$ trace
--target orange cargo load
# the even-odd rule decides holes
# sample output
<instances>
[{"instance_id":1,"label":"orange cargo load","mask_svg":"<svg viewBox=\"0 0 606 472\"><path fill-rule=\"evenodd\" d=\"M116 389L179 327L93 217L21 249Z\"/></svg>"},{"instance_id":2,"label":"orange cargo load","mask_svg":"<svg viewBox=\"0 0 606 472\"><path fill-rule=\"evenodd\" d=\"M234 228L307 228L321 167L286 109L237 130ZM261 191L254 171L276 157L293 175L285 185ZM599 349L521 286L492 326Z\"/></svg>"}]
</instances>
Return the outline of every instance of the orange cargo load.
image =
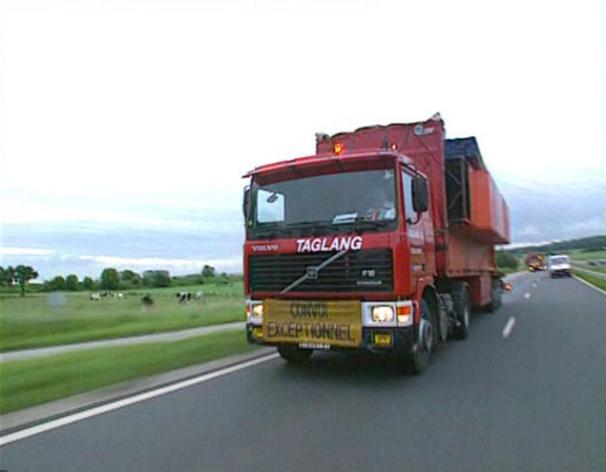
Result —
<instances>
[{"instance_id":1,"label":"orange cargo load","mask_svg":"<svg viewBox=\"0 0 606 472\"><path fill-rule=\"evenodd\" d=\"M475 138L466 138L446 140L445 152L446 166L447 209L450 232L490 244L505 244L510 242L509 210L505 201L485 166Z\"/></svg>"},{"instance_id":2,"label":"orange cargo load","mask_svg":"<svg viewBox=\"0 0 606 472\"><path fill-rule=\"evenodd\" d=\"M481 239L494 244L506 244L510 242L509 214L507 205L503 197L500 193L494 181L488 172L484 170L476 170L472 168L470 173L471 217L470 222Z\"/></svg>"}]
</instances>

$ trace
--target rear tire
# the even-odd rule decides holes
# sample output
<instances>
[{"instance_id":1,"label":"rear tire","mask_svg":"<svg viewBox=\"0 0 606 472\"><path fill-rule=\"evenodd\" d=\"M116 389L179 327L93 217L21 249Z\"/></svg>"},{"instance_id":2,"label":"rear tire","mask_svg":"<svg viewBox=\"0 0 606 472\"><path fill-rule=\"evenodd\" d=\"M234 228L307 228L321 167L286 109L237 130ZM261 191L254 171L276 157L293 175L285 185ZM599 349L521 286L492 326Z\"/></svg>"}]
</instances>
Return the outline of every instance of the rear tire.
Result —
<instances>
[{"instance_id":1,"label":"rear tire","mask_svg":"<svg viewBox=\"0 0 606 472\"><path fill-rule=\"evenodd\" d=\"M295 346L288 346L286 345L277 347L278 352L281 357L289 363L298 365L305 364L309 361L313 353L313 350L308 350L300 349Z\"/></svg>"},{"instance_id":2,"label":"rear tire","mask_svg":"<svg viewBox=\"0 0 606 472\"><path fill-rule=\"evenodd\" d=\"M491 295L491 301L486 307L488 312L493 313L499 310L502 306L502 295L501 284L500 279L496 278L492 278Z\"/></svg>"},{"instance_id":3,"label":"rear tire","mask_svg":"<svg viewBox=\"0 0 606 472\"><path fill-rule=\"evenodd\" d=\"M455 317L458 323L454 330L454 334L457 339L463 339L468 338L471 315L471 306L467 284L464 282L454 282L451 291L451 295Z\"/></svg>"}]
</instances>

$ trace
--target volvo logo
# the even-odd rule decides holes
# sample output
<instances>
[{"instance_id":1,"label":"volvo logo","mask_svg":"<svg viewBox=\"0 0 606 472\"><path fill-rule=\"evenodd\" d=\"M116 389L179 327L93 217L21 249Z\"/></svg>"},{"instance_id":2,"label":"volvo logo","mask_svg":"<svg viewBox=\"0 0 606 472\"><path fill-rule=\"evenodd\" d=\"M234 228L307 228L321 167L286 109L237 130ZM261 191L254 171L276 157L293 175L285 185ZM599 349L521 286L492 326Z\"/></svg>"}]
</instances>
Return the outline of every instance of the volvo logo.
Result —
<instances>
[{"instance_id":1,"label":"volvo logo","mask_svg":"<svg viewBox=\"0 0 606 472\"><path fill-rule=\"evenodd\" d=\"M317 280L319 275L319 272L318 267L314 266L308 266L306 269L306 273L308 281L309 280Z\"/></svg>"},{"instance_id":2,"label":"volvo logo","mask_svg":"<svg viewBox=\"0 0 606 472\"><path fill-rule=\"evenodd\" d=\"M281 291L281 293L286 293L290 291L298 286L302 283L307 280L317 280L318 278L319 271L333 262L346 254L348 250L343 250L326 259L322 263L317 266L309 266L307 267L304 275L303 275Z\"/></svg>"}]
</instances>

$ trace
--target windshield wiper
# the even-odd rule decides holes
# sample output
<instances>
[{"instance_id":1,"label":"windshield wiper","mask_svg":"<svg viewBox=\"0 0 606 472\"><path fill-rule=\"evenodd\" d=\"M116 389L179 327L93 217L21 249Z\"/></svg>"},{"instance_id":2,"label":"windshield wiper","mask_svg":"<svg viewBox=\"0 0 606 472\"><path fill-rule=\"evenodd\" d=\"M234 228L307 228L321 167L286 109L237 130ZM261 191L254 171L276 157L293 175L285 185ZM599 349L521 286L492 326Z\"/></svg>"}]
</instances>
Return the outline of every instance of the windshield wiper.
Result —
<instances>
[{"instance_id":1,"label":"windshield wiper","mask_svg":"<svg viewBox=\"0 0 606 472\"><path fill-rule=\"evenodd\" d=\"M322 226L327 225L330 223L326 221L301 221L303 222L299 222L290 224L284 226L285 229L291 229L289 228L297 229L301 228L301 227L314 226Z\"/></svg>"},{"instance_id":2,"label":"windshield wiper","mask_svg":"<svg viewBox=\"0 0 606 472\"><path fill-rule=\"evenodd\" d=\"M307 230L311 230L310 232L315 236L327 231L332 232L340 230L334 227L329 221L305 221L287 225L282 228L286 231L297 231L300 235Z\"/></svg>"},{"instance_id":3,"label":"windshield wiper","mask_svg":"<svg viewBox=\"0 0 606 472\"><path fill-rule=\"evenodd\" d=\"M358 220L352 223L352 228L355 232L359 233L361 231L365 229L370 229L385 228L392 222L388 220Z\"/></svg>"},{"instance_id":4,"label":"windshield wiper","mask_svg":"<svg viewBox=\"0 0 606 472\"><path fill-rule=\"evenodd\" d=\"M263 224L259 226L253 227L252 230L255 236L257 237L269 239L275 239L279 234L281 227L275 224L268 223L270 224Z\"/></svg>"},{"instance_id":5,"label":"windshield wiper","mask_svg":"<svg viewBox=\"0 0 606 472\"><path fill-rule=\"evenodd\" d=\"M254 236L265 239L274 239L278 236L277 235L276 231L256 231Z\"/></svg>"},{"instance_id":6,"label":"windshield wiper","mask_svg":"<svg viewBox=\"0 0 606 472\"><path fill-rule=\"evenodd\" d=\"M300 236L309 233L313 236L319 236L325 233L336 233L349 231L353 231L359 233L364 230L371 229L384 228L394 221L390 220L362 220L358 219L354 221L333 224L329 221L306 221L284 225L275 225L270 228L264 229L258 229L254 232L257 236L269 239L273 239L281 235L289 235L296 234Z\"/></svg>"},{"instance_id":7,"label":"windshield wiper","mask_svg":"<svg viewBox=\"0 0 606 472\"><path fill-rule=\"evenodd\" d=\"M255 234L260 237L264 237L268 239L273 239L280 235L282 236L287 235L291 235L294 233L300 233L304 230L311 229L314 235L319 231L323 231L330 228L327 222L307 221L297 223L273 225L269 228L255 228Z\"/></svg>"},{"instance_id":8,"label":"windshield wiper","mask_svg":"<svg viewBox=\"0 0 606 472\"><path fill-rule=\"evenodd\" d=\"M365 225L373 227L384 227L388 225L389 225L390 221L388 220L359 220L354 222L354 225L359 226L363 226Z\"/></svg>"}]
</instances>

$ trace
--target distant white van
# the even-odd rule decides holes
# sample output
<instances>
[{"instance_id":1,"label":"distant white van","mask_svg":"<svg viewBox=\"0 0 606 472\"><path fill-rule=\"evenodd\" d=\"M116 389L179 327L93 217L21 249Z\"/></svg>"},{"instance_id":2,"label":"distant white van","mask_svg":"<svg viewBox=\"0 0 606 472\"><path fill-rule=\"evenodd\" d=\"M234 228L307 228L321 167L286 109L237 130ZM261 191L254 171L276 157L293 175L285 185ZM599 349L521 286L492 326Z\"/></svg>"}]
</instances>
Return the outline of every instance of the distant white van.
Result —
<instances>
[{"instance_id":1,"label":"distant white van","mask_svg":"<svg viewBox=\"0 0 606 472\"><path fill-rule=\"evenodd\" d=\"M566 255L554 255L548 257L548 270L552 278L560 276L571 276L571 266L569 257Z\"/></svg>"}]
</instances>

